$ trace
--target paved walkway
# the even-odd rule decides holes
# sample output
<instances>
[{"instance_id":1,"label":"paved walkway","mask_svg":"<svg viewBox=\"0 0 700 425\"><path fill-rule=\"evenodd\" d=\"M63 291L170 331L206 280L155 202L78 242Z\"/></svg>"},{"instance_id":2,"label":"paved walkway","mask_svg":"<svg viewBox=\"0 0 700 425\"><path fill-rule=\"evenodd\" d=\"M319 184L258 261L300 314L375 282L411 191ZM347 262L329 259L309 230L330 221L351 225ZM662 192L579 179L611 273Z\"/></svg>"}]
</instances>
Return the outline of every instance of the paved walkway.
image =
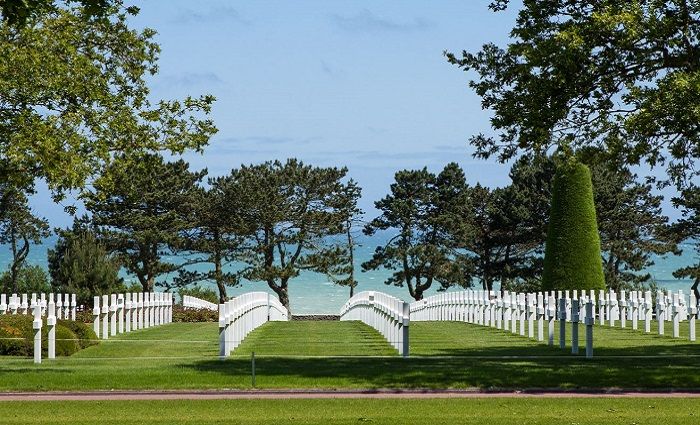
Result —
<instances>
[{"instance_id":1,"label":"paved walkway","mask_svg":"<svg viewBox=\"0 0 700 425\"><path fill-rule=\"evenodd\" d=\"M536 397L559 398L635 398L639 397L660 398L700 398L700 392L642 392L620 391L583 392L575 391L532 391L498 392L459 390L450 391L434 390L419 391L415 390L396 391L390 390L364 391L303 391L293 390L283 391L263 390L241 391L222 390L220 391L116 391L70 392L4 393L0 393L0 401L75 401L130 400L206 400L229 399L309 399L348 398L384 399L417 398L423 399L432 398L531 398Z\"/></svg>"}]
</instances>

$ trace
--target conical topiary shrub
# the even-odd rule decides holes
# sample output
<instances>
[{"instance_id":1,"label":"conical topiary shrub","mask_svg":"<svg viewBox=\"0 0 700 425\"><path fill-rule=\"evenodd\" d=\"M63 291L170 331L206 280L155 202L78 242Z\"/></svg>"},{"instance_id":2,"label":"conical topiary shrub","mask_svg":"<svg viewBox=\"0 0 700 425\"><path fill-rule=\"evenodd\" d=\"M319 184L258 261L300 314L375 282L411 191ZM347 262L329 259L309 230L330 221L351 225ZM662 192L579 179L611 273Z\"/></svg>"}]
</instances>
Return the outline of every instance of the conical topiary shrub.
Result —
<instances>
[{"instance_id":1,"label":"conical topiary shrub","mask_svg":"<svg viewBox=\"0 0 700 425\"><path fill-rule=\"evenodd\" d=\"M559 166L553 182L551 211L546 243L542 286L544 290L577 290L605 289L605 284L600 247L600 239L597 226L590 171L585 165L575 161L567 161Z\"/></svg>"}]
</instances>

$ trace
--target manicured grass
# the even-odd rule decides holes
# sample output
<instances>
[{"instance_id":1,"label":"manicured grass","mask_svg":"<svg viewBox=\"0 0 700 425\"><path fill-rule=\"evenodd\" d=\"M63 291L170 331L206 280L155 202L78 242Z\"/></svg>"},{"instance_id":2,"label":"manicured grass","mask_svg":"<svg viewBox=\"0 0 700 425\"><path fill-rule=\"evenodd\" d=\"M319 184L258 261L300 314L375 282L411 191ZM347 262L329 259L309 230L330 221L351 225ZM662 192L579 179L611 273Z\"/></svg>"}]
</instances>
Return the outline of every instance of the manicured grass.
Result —
<instances>
[{"instance_id":1,"label":"manicured grass","mask_svg":"<svg viewBox=\"0 0 700 425\"><path fill-rule=\"evenodd\" d=\"M360 322L352 321L290 321L286 322L268 322L251 333L233 353L236 356L250 357L252 351L261 356L385 356L398 355L397 350L393 349L379 333Z\"/></svg>"},{"instance_id":2,"label":"manicured grass","mask_svg":"<svg viewBox=\"0 0 700 425\"><path fill-rule=\"evenodd\" d=\"M290 322L267 324L252 333L228 360L218 359L218 331L216 323L177 323L139 331L103 342L98 346L88 348L73 356L35 365L27 358L0 357L0 391L146 389L181 389L252 388L250 351L256 350L256 387L261 388L321 388L328 389L389 388L574 389L626 388L631 389L700 389L700 375L697 371L700 344L625 330L595 326L597 358L587 359L559 350L557 340L554 347L500 330L453 322L414 322L411 326L411 358L401 359L373 330L357 322Z\"/></svg>"},{"instance_id":3,"label":"manicured grass","mask_svg":"<svg viewBox=\"0 0 700 425\"><path fill-rule=\"evenodd\" d=\"M107 340L101 340L99 345L90 347L75 354L72 358L80 359L93 358L122 358L145 357L213 357L218 356L218 323L177 323L140 330L112 337Z\"/></svg>"},{"instance_id":4,"label":"manicured grass","mask_svg":"<svg viewBox=\"0 0 700 425\"><path fill-rule=\"evenodd\" d=\"M545 322L544 342L537 341L537 326L535 322L534 331L535 340L528 338L527 321L525 327L525 337L508 331L457 322L411 322L410 351L411 355L480 356L556 356L569 355L571 351L571 323L566 325L566 350L559 350L559 322L555 322L554 343L552 347L547 345L547 327ZM607 325L594 325L594 356L666 356L671 357L700 356L700 341L692 342L688 341L688 323L682 323L680 327L680 339L671 338L671 326L667 324L665 336L656 335L657 323L652 322L652 334L644 334L642 330L632 330L630 322L625 330L618 327L611 328ZM579 356L585 356L585 327L579 324Z\"/></svg>"},{"instance_id":5,"label":"manicured grass","mask_svg":"<svg viewBox=\"0 0 700 425\"><path fill-rule=\"evenodd\" d=\"M34 424L148 424L260 424L267 423L328 424L362 423L383 424L499 424L662 424L667 425L695 423L700 415L700 406L695 399L657 399L651 398L617 399L494 398L490 399L315 399L293 400L141 401L73 402L0 402L0 416L3 424L29 425Z\"/></svg>"}]
</instances>

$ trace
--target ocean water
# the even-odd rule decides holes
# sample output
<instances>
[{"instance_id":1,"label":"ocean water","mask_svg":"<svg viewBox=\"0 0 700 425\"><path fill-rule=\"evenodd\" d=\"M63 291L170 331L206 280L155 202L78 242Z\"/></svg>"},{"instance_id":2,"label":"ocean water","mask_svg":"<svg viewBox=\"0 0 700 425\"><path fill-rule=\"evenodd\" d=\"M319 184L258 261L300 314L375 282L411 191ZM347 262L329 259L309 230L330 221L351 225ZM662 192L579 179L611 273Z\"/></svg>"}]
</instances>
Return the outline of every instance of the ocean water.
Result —
<instances>
[{"instance_id":1,"label":"ocean water","mask_svg":"<svg viewBox=\"0 0 700 425\"><path fill-rule=\"evenodd\" d=\"M325 275L306 272L290 281L289 287L291 310L297 314L322 313L337 313L349 296L349 288L338 286L329 281ZM386 241L388 234L380 234L370 237L362 237L357 240L360 244L356 251L356 278L358 282L355 292L370 290L382 291L407 301L412 301L407 288L385 285L385 281L392 273L387 270L378 270L361 273L360 264L370 258L375 248ZM682 243L683 254L679 256L670 255L654 257L654 265L647 270L660 287L670 290L683 289L686 293L692 284L691 280L675 279L672 274L674 270L698 262L692 243ZM47 267L47 250L55 244L56 236L46 239L42 244L32 246L27 261L30 264ZM228 289L228 295L233 296L250 291L264 291L273 293L264 282L244 282L241 286ZM0 245L0 270L6 270L11 260L9 247ZM128 281L136 281L135 277L129 275L123 271L122 276ZM437 292L436 285L425 294L431 295ZM172 262L178 258L170 258Z\"/></svg>"}]
</instances>

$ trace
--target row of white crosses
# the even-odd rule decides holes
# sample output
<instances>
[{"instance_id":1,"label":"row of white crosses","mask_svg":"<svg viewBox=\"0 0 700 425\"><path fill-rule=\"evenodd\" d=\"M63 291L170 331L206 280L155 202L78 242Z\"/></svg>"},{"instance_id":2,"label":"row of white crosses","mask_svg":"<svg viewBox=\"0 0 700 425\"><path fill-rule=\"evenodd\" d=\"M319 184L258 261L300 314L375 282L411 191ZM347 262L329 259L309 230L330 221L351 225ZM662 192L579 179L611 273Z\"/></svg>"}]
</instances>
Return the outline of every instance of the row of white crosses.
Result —
<instances>
[{"instance_id":1,"label":"row of white crosses","mask_svg":"<svg viewBox=\"0 0 700 425\"><path fill-rule=\"evenodd\" d=\"M537 341L544 341L545 329L546 324L549 345L554 345L555 319L560 321L560 346L565 349L566 339L565 327L568 320L572 322L571 345L573 354L578 354L579 348L578 325L581 318L586 326L586 355L592 357L592 330L594 315L593 304L577 299L557 298L555 293L526 293L474 290L437 294L411 304L411 319L417 321L461 321L500 329L524 336L534 339L537 330Z\"/></svg>"},{"instance_id":2,"label":"row of white crosses","mask_svg":"<svg viewBox=\"0 0 700 425\"><path fill-rule=\"evenodd\" d=\"M277 298L266 292L248 292L219 305L219 328L220 358L228 357L232 351L237 348L247 335L256 328L269 321L289 321L289 312Z\"/></svg>"},{"instance_id":3,"label":"row of white crosses","mask_svg":"<svg viewBox=\"0 0 700 425\"><path fill-rule=\"evenodd\" d=\"M523 293L492 291L469 290L439 294L411 304L411 320L449 320L460 321L498 328L525 336L527 323L527 337L534 338L536 320L537 340L544 341L544 326L546 321L549 346L553 345L555 321L560 321L560 347L564 349L566 342L566 323L572 323L572 353L578 353L578 323L583 322L586 326L586 354L592 357L592 328L597 318L600 325L616 326L618 322L623 329L627 326L627 321L631 321L633 330L638 329L640 320L644 322L645 333L650 333L654 310L658 321L658 333L663 335L666 320L673 322L673 337L679 337L679 322L689 320L689 340L696 341L695 325L698 311L697 301L692 293L686 303L682 291L664 294L659 290L655 311L652 302L651 292L631 291L628 295L624 290L618 294L612 291L580 291L561 291L545 293Z\"/></svg>"},{"instance_id":4,"label":"row of white crosses","mask_svg":"<svg viewBox=\"0 0 700 425\"><path fill-rule=\"evenodd\" d=\"M32 303L30 308L33 315L34 345L34 363L41 364L42 346L42 339L41 330L43 326L43 321L42 316L46 316L46 321L48 329L48 340L47 355L48 359L55 359L56 339L56 329L57 319L71 320L75 321L76 296L67 294L63 297L59 294L56 294L56 301L53 293L49 293L48 302L43 295L38 300L34 293L31 299ZM62 297L65 301L61 302Z\"/></svg>"},{"instance_id":5,"label":"row of white crosses","mask_svg":"<svg viewBox=\"0 0 700 425\"><path fill-rule=\"evenodd\" d=\"M216 311L218 310L218 305L205 300L200 299L192 296L184 295L182 299L184 308L205 309Z\"/></svg>"},{"instance_id":6,"label":"row of white crosses","mask_svg":"<svg viewBox=\"0 0 700 425\"><path fill-rule=\"evenodd\" d=\"M633 330L639 330L639 323L643 321L645 333L652 333L651 324L653 317L657 318L657 331L658 335L664 335L666 322L672 322L672 338L680 338L680 323L688 320L689 326L688 337L690 341L696 341L696 323L698 311L698 303L692 291L686 298L682 290L675 292L670 292L657 291L656 301L654 305L651 291L629 291L621 290L619 294L613 291L600 291L596 295L595 291L591 291L587 294L583 293L579 298L584 302L591 301L597 308L597 323L605 326L627 328L629 321ZM571 301L568 290L563 295L567 306L567 320L569 320L570 312L569 306ZM576 290L572 297L577 298ZM559 297L563 296L559 293ZM579 313L583 316L583 312Z\"/></svg>"},{"instance_id":7,"label":"row of white crosses","mask_svg":"<svg viewBox=\"0 0 700 425\"><path fill-rule=\"evenodd\" d=\"M365 291L355 295L344 304L340 312L340 320L354 320L361 321L378 331L403 357L407 357L409 353L409 331L410 317L409 304L397 298L381 292Z\"/></svg>"},{"instance_id":8,"label":"row of white crosses","mask_svg":"<svg viewBox=\"0 0 700 425\"><path fill-rule=\"evenodd\" d=\"M47 296L43 293L39 294L34 293L30 294L12 294L8 296L5 294L0 294L0 315L5 314L33 314L33 306L38 303L41 308L41 317L47 316ZM77 307L76 298L76 294L64 294L59 293L55 294L48 294L51 298L55 299L56 319L75 320Z\"/></svg>"},{"instance_id":9,"label":"row of white crosses","mask_svg":"<svg viewBox=\"0 0 700 425\"><path fill-rule=\"evenodd\" d=\"M93 329L98 338L107 339L111 336L160 325L172 322L172 314L173 294L161 292L145 292L141 293L109 294L111 295L94 296L93 313Z\"/></svg>"}]
</instances>

